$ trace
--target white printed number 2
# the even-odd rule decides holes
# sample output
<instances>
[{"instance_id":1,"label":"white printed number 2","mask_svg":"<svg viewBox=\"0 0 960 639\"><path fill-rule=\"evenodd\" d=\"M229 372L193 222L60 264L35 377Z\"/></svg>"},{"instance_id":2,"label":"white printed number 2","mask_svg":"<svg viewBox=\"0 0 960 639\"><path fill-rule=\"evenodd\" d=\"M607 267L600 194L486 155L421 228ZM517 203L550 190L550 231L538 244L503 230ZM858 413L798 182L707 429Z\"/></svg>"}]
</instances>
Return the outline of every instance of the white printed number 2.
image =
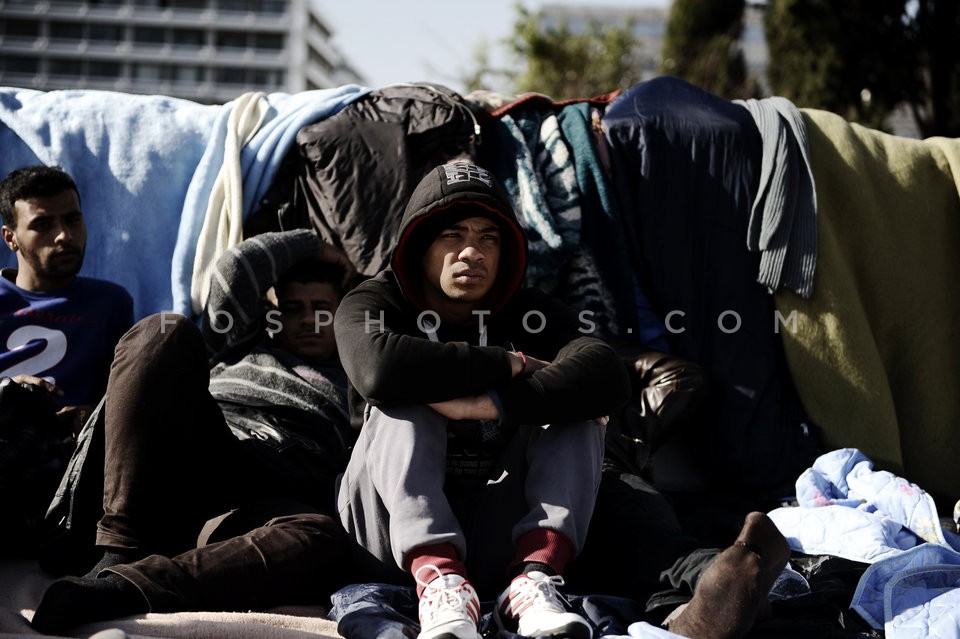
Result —
<instances>
[{"instance_id":1,"label":"white printed number 2","mask_svg":"<svg viewBox=\"0 0 960 639\"><path fill-rule=\"evenodd\" d=\"M11 351L21 348L32 341L43 340L47 343L42 351L0 372L0 377L10 377L21 374L28 374L37 376L57 365L63 358L67 350L67 337L62 331L34 325L27 325L14 330L7 339L6 348ZM54 378L46 377L48 381L55 383Z\"/></svg>"}]
</instances>

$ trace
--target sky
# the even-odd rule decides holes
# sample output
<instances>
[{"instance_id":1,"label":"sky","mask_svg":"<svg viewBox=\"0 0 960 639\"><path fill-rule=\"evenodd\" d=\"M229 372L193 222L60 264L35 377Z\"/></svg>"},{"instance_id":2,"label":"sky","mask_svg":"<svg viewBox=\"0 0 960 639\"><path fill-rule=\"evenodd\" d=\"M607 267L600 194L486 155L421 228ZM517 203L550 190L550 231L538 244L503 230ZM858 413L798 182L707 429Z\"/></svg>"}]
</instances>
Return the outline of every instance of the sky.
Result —
<instances>
[{"instance_id":1,"label":"sky","mask_svg":"<svg viewBox=\"0 0 960 639\"><path fill-rule=\"evenodd\" d=\"M509 36L516 15L515 6L517 0L482 0L474 2L459 0L320 0L319 4L333 31L333 43L361 75L367 79L369 87L379 88L392 83L426 81L443 84L458 92L465 91L460 80L475 68L475 51L480 46L489 47L492 61L501 60L505 48L499 43ZM527 10L537 11L545 4L560 5L618 7L667 6L670 0L591 0L561 1L523 0L522 4Z\"/></svg>"}]
</instances>

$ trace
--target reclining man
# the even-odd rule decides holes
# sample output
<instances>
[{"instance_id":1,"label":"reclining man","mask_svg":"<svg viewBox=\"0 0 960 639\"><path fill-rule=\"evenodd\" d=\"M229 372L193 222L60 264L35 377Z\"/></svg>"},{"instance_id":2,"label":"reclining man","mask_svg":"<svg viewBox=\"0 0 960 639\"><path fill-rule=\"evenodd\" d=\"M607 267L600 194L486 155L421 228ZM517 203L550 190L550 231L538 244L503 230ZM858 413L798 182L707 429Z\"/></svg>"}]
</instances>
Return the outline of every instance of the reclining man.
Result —
<instances>
[{"instance_id":1,"label":"reclining man","mask_svg":"<svg viewBox=\"0 0 960 639\"><path fill-rule=\"evenodd\" d=\"M389 269L347 294L336 317L337 341L346 372L367 406L359 440L339 486L338 505L343 525L385 572L402 570L402 578L418 586L421 639L440 637L478 638L479 595L499 596L497 612L502 625L527 636L563 635L581 639L590 638L593 629L582 617L565 609L557 591L563 570L583 545L603 466L605 417L622 407L630 395L625 368L610 345L589 335L574 313L538 290L521 288L526 262L526 241L505 192L487 170L466 162L452 162L432 170L419 184L406 207Z\"/></svg>"},{"instance_id":2,"label":"reclining man","mask_svg":"<svg viewBox=\"0 0 960 639\"><path fill-rule=\"evenodd\" d=\"M138 322L121 340L110 376L105 411L106 456L103 503L104 513L98 525L97 544L105 551L99 563L82 578L66 577L49 586L31 622L40 632L53 633L87 622L153 611L262 609L283 603L316 602L339 585L346 538L339 523L331 517L335 478L344 466L354 437L346 408L346 378L338 359L331 324L346 280L354 274L343 255L321 242L311 230L258 235L227 251L218 262L201 331L183 316L161 313ZM276 306L267 311L264 297L274 284Z\"/></svg>"}]
</instances>

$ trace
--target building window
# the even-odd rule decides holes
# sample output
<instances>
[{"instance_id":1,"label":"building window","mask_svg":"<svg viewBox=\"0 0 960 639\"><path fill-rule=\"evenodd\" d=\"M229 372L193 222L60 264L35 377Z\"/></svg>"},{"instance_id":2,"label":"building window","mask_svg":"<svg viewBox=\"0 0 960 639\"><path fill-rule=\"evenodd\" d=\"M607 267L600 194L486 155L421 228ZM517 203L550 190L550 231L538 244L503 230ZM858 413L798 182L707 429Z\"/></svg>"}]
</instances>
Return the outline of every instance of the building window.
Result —
<instances>
[{"instance_id":1,"label":"building window","mask_svg":"<svg viewBox=\"0 0 960 639\"><path fill-rule=\"evenodd\" d=\"M335 69L334 65L329 61L314 48L309 46L308 53L308 60L313 64L323 69L328 74L332 74Z\"/></svg>"},{"instance_id":2,"label":"building window","mask_svg":"<svg viewBox=\"0 0 960 639\"><path fill-rule=\"evenodd\" d=\"M122 74L122 64L118 62L102 61L90 61L88 64L88 72L90 76L104 78L119 78Z\"/></svg>"},{"instance_id":3,"label":"building window","mask_svg":"<svg viewBox=\"0 0 960 639\"><path fill-rule=\"evenodd\" d=\"M167 0L165 4L170 7L176 9L196 10L201 11L208 9L208 4L207 0Z\"/></svg>"},{"instance_id":4,"label":"building window","mask_svg":"<svg viewBox=\"0 0 960 639\"><path fill-rule=\"evenodd\" d=\"M49 64L49 73L54 76L79 76L83 74L83 64L81 60L77 59L50 59Z\"/></svg>"},{"instance_id":5,"label":"building window","mask_svg":"<svg viewBox=\"0 0 960 639\"><path fill-rule=\"evenodd\" d=\"M165 41L165 33L163 28L157 27L149 27L139 26L134 29L133 39L137 44L149 44L162 45Z\"/></svg>"},{"instance_id":6,"label":"building window","mask_svg":"<svg viewBox=\"0 0 960 639\"><path fill-rule=\"evenodd\" d=\"M172 67L173 79L178 82L185 83L203 83L205 76L205 68L187 65L179 65Z\"/></svg>"},{"instance_id":7,"label":"building window","mask_svg":"<svg viewBox=\"0 0 960 639\"><path fill-rule=\"evenodd\" d=\"M200 30L188 29L173 29L173 42L176 46L191 47L202 47L204 44L204 32Z\"/></svg>"},{"instance_id":8,"label":"building window","mask_svg":"<svg viewBox=\"0 0 960 639\"><path fill-rule=\"evenodd\" d=\"M35 58L30 58L14 56L4 56L0 58L0 69L6 72L28 74L35 74L39 72L39 60Z\"/></svg>"},{"instance_id":9,"label":"building window","mask_svg":"<svg viewBox=\"0 0 960 639\"><path fill-rule=\"evenodd\" d=\"M262 50L272 50L279 51L284 49L284 38L282 34L258 33L254 35L254 48Z\"/></svg>"},{"instance_id":10,"label":"building window","mask_svg":"<svg viewBox=\"0 0 960 639\"><path fill-rule=\"evenodd\" d=\"M271 89L283 86L283 73L278 70L252 70L249 75L250 84L257 87Z\"/></svg>"},{"instance_id":11,"label":"building window","mask_svg":"<svg viewBox=\"0 0 960 639\"><path fill-rule=\"evenodd\" d=\"M219 68L215 70L215 83L232 84L244 84L246 81L246 74L244 68Z\"/></svg>"},{"instance_id":12,"label":"building window","mask_svg":"<svg viewBox=\"0 0 960 639\"><path fill-rule=\"evenodd\" d=\"M260 4L261 4L259 11L266 14L273 14L280 15L284 14L287 8L287 3L283 0L261 0Z\"/></svg>"},{"instance_id":13,"label":"building window","mask_svg":"<svg viewBox=\"0 0 960 639\"><path fill-rule=\"evenodd\" d=\"M159 81L161 78L161 69L160 65L152 64L139 63L132 66L132 75L136 80L145 81Z\"/></svg>"},{"instance_id":14,"label":"building window","mask_svg":"<svg viewBox=\"0 0 960 639\"><path fill-rule=\"evenodd\" d=\"M217 9L226 12L248 12L262 14L283 14L286 8L284 0L219 0Z\"/></svg>"},{"instance_id":15,"label":"building window","mask_svg":"<svg viewBox=\"0 0 960 639\"><path fill-rule=\"evenodd\" d=\"M107 24L91 24L89 27L88 37L91 41L116 43L124 40L124 31L123 26Z\"/></svg>"},{"instance_id":16,"label":"building window","mask_svg":"<svg viewBox=\"0 0 960 639\"><path fill-rule=\"evenodd\" d=\"M331 39L332 35L328 28L313 15L310 15L308 23L310 30L314 31L319 35L322 40L326 40Z\"/></svg>"},{"instance_id":17,"label":"building window","mask_svg":"<svg viewBox=\"0 0 960 639\"><path fill-rule=\"evenodd\" d=\"M34 38L39 36L39 22L26 20L14 19L8 19L0 22L0 26L4 35L16 37Z\"/></svg>"},{"instance_id":18,"label":"building window","mask_svg":"<svg viewBox=\"0 0 960 639\"><path fill-rule=\"evenodd\" d=\"M220 32L216 34L216 47L219 49L247 49L247 33L229 32Z\"/></svg>"},{"instance_id":19,"label":"building window","mask_svg":"<svg viewBox=\"0 0 960 639\"><path fill-rule=\"evenodd\" d=\"M50 37L55 40L69 41L74 40L78 41L83 39L83 25L76 23L50 22Z\"/></svg>"}]
</instances>

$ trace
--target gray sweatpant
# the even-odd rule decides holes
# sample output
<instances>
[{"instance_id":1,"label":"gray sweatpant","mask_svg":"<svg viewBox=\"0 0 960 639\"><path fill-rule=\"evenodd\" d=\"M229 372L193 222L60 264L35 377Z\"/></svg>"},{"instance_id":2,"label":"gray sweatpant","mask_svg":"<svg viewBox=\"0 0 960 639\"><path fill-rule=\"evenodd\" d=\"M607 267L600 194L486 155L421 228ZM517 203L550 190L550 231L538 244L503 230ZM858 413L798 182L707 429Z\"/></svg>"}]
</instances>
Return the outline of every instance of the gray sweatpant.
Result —
<instances>
[{"instance_id":1,"label":"gray sweatpant","mask_svg":"<svg viewBox=\"0 0 960 639\"><path fill-rule=\"evenodd\" d=\"M595 503L601 472L605 429L593 422L555 424L548 427L521 427L511 440L504 455L488 482L469 501L469 514L465 516L462 508L456 512L444 491L446 465L447 419L427 406L406 406L390 408L367 407L364 424L348 465L338 485L338 509L342 523L359 544L382 562L402 567L406 553L417 547L447 542L453 544L475 584L485 582L484 572L493 580L501 581L513 556L513 540L535 527L557 530L570 539L578 553L583 545Z\"/></svg>"}]
</instances>

